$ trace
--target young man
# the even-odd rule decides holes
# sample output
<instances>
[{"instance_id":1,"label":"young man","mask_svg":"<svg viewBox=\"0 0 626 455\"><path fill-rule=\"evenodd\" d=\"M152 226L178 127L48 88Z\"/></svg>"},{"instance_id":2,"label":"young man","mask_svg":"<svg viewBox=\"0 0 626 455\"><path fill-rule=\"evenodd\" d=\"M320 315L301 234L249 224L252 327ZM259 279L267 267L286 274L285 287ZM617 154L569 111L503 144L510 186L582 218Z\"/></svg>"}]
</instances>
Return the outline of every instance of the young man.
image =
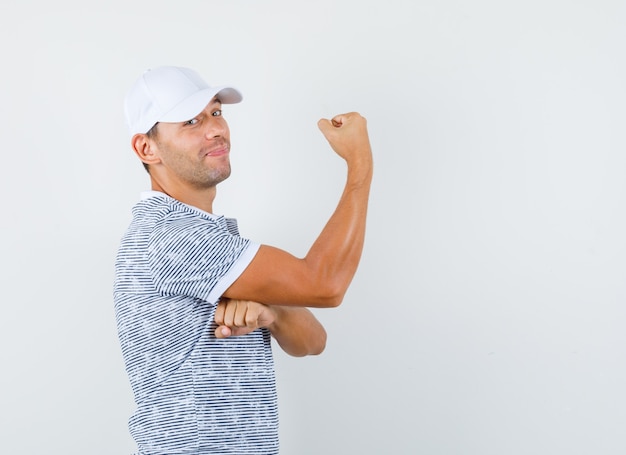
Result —
<instances>
[{"instance_id":1,"label":"young man","mask_svg":"<svg viewBox=\"0 0 626 455\"><path fill-rule=\"evenodd\" d=\"M365 119L356 113L341 114L330 120L322 119L317 124L335 152L347 162L347 181L337 208L305 257L299 258L277 248L258 244L240 236L235 221L213 214L212 206L218 184L230 175L230 132L221 110L222 104L237 103L243 99L238 91L229 87L210 87L194 70L177 67L161 67L146 71L133 85L125 100L126 119L132 137L130 145L149 172L152 190L143 194L142 199L133 209L133 220L122 239L116 263L114 297L120 344L138 409L128 423L141 455L206 454L278 454L277 405L270 337L274 337L284 351L295 356L318 354L325 348L326 331L306 307L338 307L356 271L363 247L368 200L373 166Z\"/></svg>"}]
</instances>

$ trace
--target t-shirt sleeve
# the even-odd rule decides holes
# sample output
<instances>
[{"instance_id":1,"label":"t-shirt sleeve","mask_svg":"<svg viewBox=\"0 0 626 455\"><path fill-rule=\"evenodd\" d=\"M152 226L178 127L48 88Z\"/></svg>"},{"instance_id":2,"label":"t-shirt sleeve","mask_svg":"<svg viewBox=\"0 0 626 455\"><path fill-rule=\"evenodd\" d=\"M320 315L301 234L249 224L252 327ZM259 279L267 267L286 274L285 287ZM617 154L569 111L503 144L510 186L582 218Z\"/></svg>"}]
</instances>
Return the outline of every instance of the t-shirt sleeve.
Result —
<instances>
[{"instance_id":1,"label":"t-shirt sleeve","mask_svg":"<svg viewBox=\"0 0 626 455\"><path fill-rule=\"evenodd\" d=\"M150 239L148 248L149 262L157 291L163 295L183 295L200 299L212 303L217 302L221 295L239 276L252 260L259 248L258 244L229 232L216 220L195 219L166 221L155 230Z\"/></svg>"}]
</instances>

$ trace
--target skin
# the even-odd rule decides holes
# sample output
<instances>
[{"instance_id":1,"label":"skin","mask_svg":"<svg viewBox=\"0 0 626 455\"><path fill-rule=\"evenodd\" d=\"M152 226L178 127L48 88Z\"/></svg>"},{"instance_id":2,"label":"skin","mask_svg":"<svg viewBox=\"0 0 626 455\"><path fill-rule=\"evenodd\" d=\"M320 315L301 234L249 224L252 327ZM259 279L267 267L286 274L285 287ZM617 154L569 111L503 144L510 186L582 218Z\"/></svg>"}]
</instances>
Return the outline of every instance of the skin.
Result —
<instances>
[{"instance_id":1,"label":"skin","mask_svg":"<svg viewBox=\"0 0 626 455\"><path fill-rule=\"evenodd\" d=\"M365 119L357 113L347 113L318 121L318 126L333 150L347 163L347 177L345 187L335 211L305 257L298 258L281 249L263 244L247 268L225 293L216 311L216 321L219 325L215 335L221 338L243 335L259 327L267 327L282 348L289 354L299 356L323 352L327 333L306 307L330 308L338 306L342 301L359 263L363 246L369 193L373 171L373 161ZM193 120L177 123L159 123L156 137L151 138L144 134L137 134L132 139L132 148L142 162L149 165L152 189L163 192L183 202L211 213L217 185L230 175L230 131L221 111L221 103L216 97Z\"/></svg>"},{"instance_id":2,"label":"skin","mask_svg":"<svg viewBox=\"0 0 626 455\"><path fill-rule=\"evenodd\" d=\"M326 342L326 331L320 323L308 309L304 308L267 305L252 301L234 300L223 298L216 309L215 322L219 325L215 332L217 338L226 338L230 336L243 336L260 327L268 327L272 335L285 352L296 357L319 354L324 350Z\"/></svg>"}]
</instances>

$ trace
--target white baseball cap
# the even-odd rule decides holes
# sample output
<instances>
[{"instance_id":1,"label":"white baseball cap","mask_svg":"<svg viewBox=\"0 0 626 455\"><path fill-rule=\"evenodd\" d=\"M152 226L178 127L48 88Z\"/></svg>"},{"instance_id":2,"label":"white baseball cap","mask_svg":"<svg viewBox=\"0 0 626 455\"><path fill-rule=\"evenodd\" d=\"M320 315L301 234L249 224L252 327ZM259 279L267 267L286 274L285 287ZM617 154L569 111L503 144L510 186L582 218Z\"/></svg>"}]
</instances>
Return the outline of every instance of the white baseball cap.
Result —
<instances>
[{"instance_id":1,"label":"white baseball cap","mask_svg":"<svg viewBox=\"0 0 626 455\"><path fill-rule=\"evenodd\" d=\"M225 86L210 87L198 73L191 69L187 68L171 66L163 66L146 70L142 75L133 85L126 95L124 106L127 126L131 136L140 133L147 133L157 122L182 122L192 119L204 109L213 97L217 95L223 104L232 104L240 102L242 98L241 94L236 88Z\"/></svg>"}]
</instances>

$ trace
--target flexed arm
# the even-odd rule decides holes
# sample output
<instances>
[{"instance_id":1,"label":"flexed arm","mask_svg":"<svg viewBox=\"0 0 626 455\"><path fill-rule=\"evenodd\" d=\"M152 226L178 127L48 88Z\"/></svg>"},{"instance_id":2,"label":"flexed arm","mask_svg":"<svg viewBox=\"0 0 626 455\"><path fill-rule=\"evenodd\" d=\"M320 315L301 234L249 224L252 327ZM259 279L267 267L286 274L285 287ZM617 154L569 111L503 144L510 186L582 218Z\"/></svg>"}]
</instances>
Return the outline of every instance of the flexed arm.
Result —
<instances>
[{"instance_id":1,"label":"flexed arm","mask_svg":"<svg viewBox=\"0 0 626 455\"><path fill-rule=\"evenodd\" d=\"M334 307L340 304L357 269L363 248L369 195L373 171L373 162L365 118L357 113L349 113L336 116L330 120L323 119L318 122L318 126L335 152L347 163L347 180L337 207L320 234L304 258L298 258L280 249L263 244L247 268L225 293L226 297L244 300L253 300L272 305L323 307Z\"/></svg>"}]
</instances>

